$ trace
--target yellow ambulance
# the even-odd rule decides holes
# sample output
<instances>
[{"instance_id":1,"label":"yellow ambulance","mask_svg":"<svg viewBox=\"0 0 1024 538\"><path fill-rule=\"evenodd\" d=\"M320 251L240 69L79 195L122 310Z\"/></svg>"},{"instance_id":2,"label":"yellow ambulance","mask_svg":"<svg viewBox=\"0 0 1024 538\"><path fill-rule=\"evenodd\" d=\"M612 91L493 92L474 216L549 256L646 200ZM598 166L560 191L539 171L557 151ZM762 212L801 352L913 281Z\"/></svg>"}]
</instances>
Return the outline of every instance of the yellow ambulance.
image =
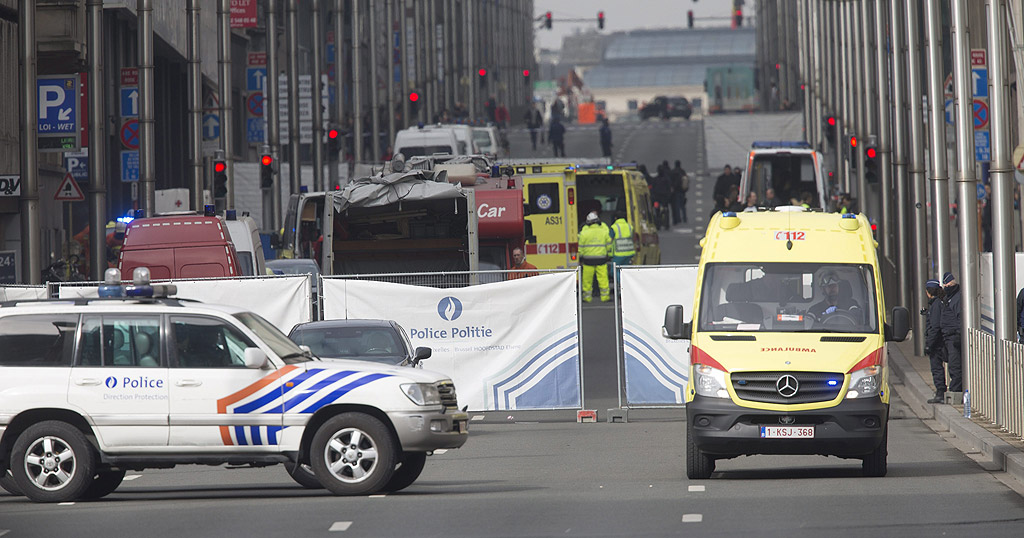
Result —
<instances>
[{"instance_id":1,"label":"yellow ambulance","mask_svg":"<svg viewBox=\"0 0 1024 538\"><path fill-rule=\"evenodd\" d=\"M616 214L621 211L633 227L636 252L633 265L654 265L660 263L661 254L649 190L642 174L633 168L607 165L583 166L570 162L560 163L515 164L515 174L523 177L525 203L527 210L526 219L531 222L535 240L527 240L526 251L529 261L541 269L572 268L578 266L578 233L589 211L598 211L601 220L610 226L614 222Z\"/></svg>"},{"instance_id":2,"label":"yellow ambulance","mask_svg":"<svg viewBox=\"0 0 1024 538\"><path fill-rule=\"evenodd\" d=\"M886 341L903 341L910 327L907 308L893 306L887 322L876 248L867 219L862 215L826 213L790 208L783 211L719 213L713 217L700 244L703 250L699 264L692 320L684 324L683 307L675 304L666 308L664 334L667 338L691 340L690 375L686 400L687 424L687 475L692 479L709 479L717 460L756 454L830 455L861 460L864 476L886 475L889 392Z\"/></svg>"}]
</instances>

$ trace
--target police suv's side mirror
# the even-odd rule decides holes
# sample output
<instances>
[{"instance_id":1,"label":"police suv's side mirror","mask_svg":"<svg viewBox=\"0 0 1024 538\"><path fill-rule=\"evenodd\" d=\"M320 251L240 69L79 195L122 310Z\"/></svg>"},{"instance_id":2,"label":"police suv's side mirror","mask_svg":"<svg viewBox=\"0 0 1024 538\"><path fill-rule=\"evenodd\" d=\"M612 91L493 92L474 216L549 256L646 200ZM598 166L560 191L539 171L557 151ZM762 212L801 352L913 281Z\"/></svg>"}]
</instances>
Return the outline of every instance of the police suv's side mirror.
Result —
<instances>
[{"instance_id":1,"label":"police suv's side mirror","mask_svg":"<svg viewBox=\"0 0 1024 538\"><path fill-rule=\"evenodd\" d=\"M259 348L253 347L249 347L244 350L244 359L245 367L252 369L261 369L266 365L268 358L265 352Z\"/></svg>"},{"instance_id":2,"label":"police suv's side mirror","mask_svg":"<svg viewBox=\"0 0 1024 538\"><path fill-rule=\"evenodd\" d=\"M431 357L432 353L432 349L429 347L416 347L414 357L415 361L424 360Z\"/></svg>"},{"instance_id":3,"label":"police suv's side mirror","mask_svg":"<svg viewBox=\"0 0 1024 538\"><path fill-rule=\"evenodd\" d=\"M910 314L907 308L899 306L893 306L891 313L891 324L885 324L885 340L890 341L901 342L905 340L910 330Z\"/></svg>"},{"instance_id":4,"label":"police suv's side mirror","mask_svg":"<svg viewBox=\"0 0 1024 538\"><path fill-rule=\"evenodd\" d=\"M671 305L666 308L664 324L662 328L662 333L664 337L671 339L689 339L690 324L683 322L684 311L682 305Z\"/></svg>"}]
</instances>

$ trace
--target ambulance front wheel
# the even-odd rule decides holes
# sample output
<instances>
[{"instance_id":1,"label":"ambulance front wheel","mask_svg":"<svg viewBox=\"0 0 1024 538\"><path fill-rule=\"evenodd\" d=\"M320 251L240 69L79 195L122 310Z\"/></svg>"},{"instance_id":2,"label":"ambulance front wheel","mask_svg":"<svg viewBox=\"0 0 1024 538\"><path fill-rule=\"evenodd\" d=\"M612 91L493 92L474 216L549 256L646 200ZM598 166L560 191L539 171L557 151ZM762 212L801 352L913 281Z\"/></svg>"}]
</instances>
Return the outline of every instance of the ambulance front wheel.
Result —
<instances>
[{"instance_id":1,"label":"ambulance front wheel","mask_svg":"<svg viewBox=\"0 0 1024 538\"><path fill-rule=\"evenodd\" d=\"M888 429L886 424L882 439L878 447L866 457L862 459L862 471L864 476L869 477L884 477L887 472L887 433Z\"/></svg>"},{"instance_id":2,"label":"ambulance front wheel","mask_svg":"<svg viewBox=\"0 0 1024 538\"><path fill-rule=\"evenodd\" d=\"M686 465L687 471L687 477L690 479L708 479L715 470L715 460L711 457L699 449L693 439L692 426L688 424L687 429L686 449L687 459Z\"/></svg>"}]
</instances>

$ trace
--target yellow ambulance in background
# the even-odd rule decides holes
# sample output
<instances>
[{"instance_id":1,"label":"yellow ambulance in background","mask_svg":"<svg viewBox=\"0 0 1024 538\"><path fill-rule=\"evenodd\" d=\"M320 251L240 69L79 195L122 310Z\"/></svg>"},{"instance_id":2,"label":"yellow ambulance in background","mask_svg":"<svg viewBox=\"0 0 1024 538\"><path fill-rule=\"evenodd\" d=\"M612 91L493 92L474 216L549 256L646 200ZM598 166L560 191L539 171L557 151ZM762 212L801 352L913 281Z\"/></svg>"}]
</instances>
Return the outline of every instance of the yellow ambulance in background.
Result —
<instances>
[{"instance_id":1,"label":"yellow ambulance in background","mask_svg":"<svg viewBox=\"0 0 1024 538\"><path fill-rule=\"evenodd\" d=\"M687 475L692 479L709 479L717 460L756 454L825 455L861 459L864 476L885 476L887 468L887 426L890 396L886 341L903 341L910 327L907 308L893 307L887 322L876 248L867 219L862 215L786 210L718 214L713 217L700 244L703 249L698 269L692 321L684 323L683 306L673 305L666 308L664 334L667 338L691 340L690 375L686 400L687 424Z\"/></svg>"},{"instance_id":2,"label":"yellow ambulance in background","mask_svg":"<svg viewBox=\"0 0 1024 538\"><path fill-rule=\"evenodd\" d=\"M582 167L572 162L560 163L514 164L516 175L523 177L524 199L527 210L526 219L531 222L535 240L526 242L526 253L530 262L541 269L575 268L578 264L578 234L587 214L592 211L598 211L602 221L610 226L614 222L616 213L622 211L634 229L634 242L636 250L632 265L655 265L660 263L661 254L649 189L641 173L633 168L607 165Z\"/></svg>"}]
</instances>

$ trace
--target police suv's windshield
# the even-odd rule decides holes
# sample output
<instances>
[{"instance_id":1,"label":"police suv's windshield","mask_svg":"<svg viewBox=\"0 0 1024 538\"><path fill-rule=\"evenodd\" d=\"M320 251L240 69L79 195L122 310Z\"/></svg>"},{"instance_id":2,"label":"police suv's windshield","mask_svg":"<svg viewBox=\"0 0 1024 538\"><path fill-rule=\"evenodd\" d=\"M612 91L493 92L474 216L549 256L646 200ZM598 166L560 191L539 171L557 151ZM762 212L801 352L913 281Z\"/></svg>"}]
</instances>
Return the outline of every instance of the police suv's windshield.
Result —
<instances>
[{"instance_id":1,"label":"police suv's windshield","mask_svg":"<svg viewBox=\"0 0 1024 538\"><path fill-rule=\"evenodd\" d=\"M699 313L699 331L812 332L877 333L878 324L874 277L870 265L797 263L716 263L705 266Z\"/></svg>"},{"instance_id":2,"label":"police suv's windshield","mask_svg":"<svg viewBox=\"0 0 1024 538\"><path fill-rule=\"evenodd\" d=\"M272 324L261 317L250 312L234 314L234 317L240 321L251 330L281 358L287 363L297 363L311 360L297 345Z\"/></svg>"},{"instance_id":3,"label":"police suv's windshield","mask_svg":"<svg viewBox=\"0 0 1024 538\"><path fill-rule=\"evenodd\" d=\"M410 357L411 351L402 337L395 329L389 326L354 326L348 327L326 326L301 327L292 332L291 339L300 344L309 346L315 355L321 358L334 358L360 360L391 365L399 364Z\"/></svg>"}]
</instances>

